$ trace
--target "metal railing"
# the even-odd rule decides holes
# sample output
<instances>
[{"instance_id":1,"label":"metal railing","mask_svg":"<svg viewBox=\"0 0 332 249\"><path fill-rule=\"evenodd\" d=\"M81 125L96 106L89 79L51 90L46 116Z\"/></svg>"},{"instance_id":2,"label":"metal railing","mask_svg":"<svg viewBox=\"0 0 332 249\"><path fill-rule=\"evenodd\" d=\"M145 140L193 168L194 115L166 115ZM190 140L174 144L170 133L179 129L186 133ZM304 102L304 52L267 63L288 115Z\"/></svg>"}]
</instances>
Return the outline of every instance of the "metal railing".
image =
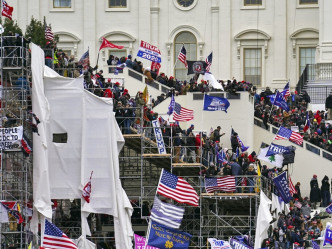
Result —
<instances>
[{"instance_id":1,"label":"metal railing","mask_svg":"<svg viewBox=\"0 0 332 249\"><path fill-rule=\"evenodd\" d=\"M308 79L308 71L309 65L306 65L305 69L304 69L296 86L296 91L299 93L301 93L306 86Z\"/></svg>"}]
</instances>

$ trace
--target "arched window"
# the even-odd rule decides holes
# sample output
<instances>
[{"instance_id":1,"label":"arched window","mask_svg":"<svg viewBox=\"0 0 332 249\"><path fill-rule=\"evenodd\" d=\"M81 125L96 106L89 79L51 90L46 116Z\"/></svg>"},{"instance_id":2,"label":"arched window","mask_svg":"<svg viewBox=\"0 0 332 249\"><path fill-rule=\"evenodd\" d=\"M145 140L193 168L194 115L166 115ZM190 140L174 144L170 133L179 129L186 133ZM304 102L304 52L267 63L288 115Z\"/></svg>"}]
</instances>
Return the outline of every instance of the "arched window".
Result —
<instances>
[{"instance_id":1,"label":"arched window","mask_svg":"<svg viewBox=\"0 0 332 249\"><path fill-rule=\"evenodd\" d=\"M197 60L197 40L195 36L192 33L188 32L181 32L175 37L174 42L174 61L175 65L174 70L174 75L176 79L182 80L186 80L187 78L187 69L183 63L177 59L183 45L185 46L187 60Z\"/></svg>"}]
</instances>

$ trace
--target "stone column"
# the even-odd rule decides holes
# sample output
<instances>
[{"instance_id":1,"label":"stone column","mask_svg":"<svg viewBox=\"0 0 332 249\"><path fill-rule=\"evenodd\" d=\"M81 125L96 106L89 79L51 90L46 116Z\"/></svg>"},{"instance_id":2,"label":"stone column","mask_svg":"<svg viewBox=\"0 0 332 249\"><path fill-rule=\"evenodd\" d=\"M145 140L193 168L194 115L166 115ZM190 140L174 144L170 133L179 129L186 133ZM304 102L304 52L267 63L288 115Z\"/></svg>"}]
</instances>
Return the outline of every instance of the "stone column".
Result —
<instances>
[{"instance_id":1,"label":"stone column","mask_svg":"<svg viewBox=\"0 0 332 249\"><path fill-rule=\"evenodd\" d=\"M232 38L233 40L232 33L232 0L228 0L226 1L222 1L221 6L219 13L220 17L219 22L220 20L219 31L219 38L220 44L218 44L219 50L219 54L216 53L215 58L218 58L219 63L218 74L216 72L214 76L218 79L231 79L233 75L232 69Z\"/></svg>"},{"instance_id":2,"label":"stone column","mask_svg":"<svg viewBox=\"0 0 332 249\"><path fill-rule=\"evenodd\" d=\"M211 69L212 72L218 79L219 75L219 58L220 60L219 53L219 8L218 1L214 1L212 2L211 11L211 16L212 20L211 27L211 35L212 47L213 57ZM210 55L210 51L206 51L206 56Z\"/></svg>"},{"instance_id":3,"label":"stone column","mask_svg":"<svg viewBox=\"0 0 332 249\"><path fill-rule=\"evenodd\" d=\"M287 4L286 0L276 0L274 7L274 29L273 39L274 37L273 44L274 49L273 62L274 66L273 75L273 84L280 84L280 86L287 83ZM264 51L262 51L262 56L264 56Z\"/></svg>"},{"instance_id":4,"label":"stone column","mask_svg":"<svg viewBox=\"0 0 332 249\"><path fill-rule=\"evenodd\" d=\"M160 11L159 4L159 0L151 0L150 2L151 28L151 44L157 46L160 50L159 37L159 9ZM147 42L149 42L148 40Z\"/></svg>"},{"instance_id":5,"label":"stone column","mask_svg":"<svg viewBox=\"0 0 332 249\"><path fill-rule=\"evenodd\" d=\"M332 63L332 34L331 30L332 22L332 17L331 13L332 5L332 1L330 0L319 0L319 48L320 46L319 58L316 59L318 63Z\"/></svg>"},{"instance_id":6,"label":"stone column","mask_svg":"<svg viewBox=\"0 0 332 249\"><path fill-rule=\"evenodd\" d=\"M83 28L84 26L83 33L83 40L82 38L83 43L82 54L86 52L89 47L90 64L93 68L96 64L97 55L99 48L99 43L96 39L97 35L96 18L96 4L95 0L84 0L83 5ZM78 55L79 59L81 55Z\"/></svg>"}]
</instances>

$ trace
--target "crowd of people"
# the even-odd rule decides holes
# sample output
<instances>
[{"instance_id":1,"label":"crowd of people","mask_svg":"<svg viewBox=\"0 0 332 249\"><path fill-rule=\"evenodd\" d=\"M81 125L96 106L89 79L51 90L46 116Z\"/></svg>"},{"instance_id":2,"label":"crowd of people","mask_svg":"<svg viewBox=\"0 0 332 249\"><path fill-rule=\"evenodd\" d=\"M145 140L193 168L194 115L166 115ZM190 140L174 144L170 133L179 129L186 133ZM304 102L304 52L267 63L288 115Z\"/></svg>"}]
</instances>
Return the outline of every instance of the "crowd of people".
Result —
<instances>
[{"instance_id":1,"label":"crowd of people","mask_svg":"<svg viewBox=\"0 0 332 249\"><path fill-rule=\"evenodd\" d=\"M141 125L151 128L151 121L159 119L165 145L168 151L173 151L173 163L199 163L203 165L203 169L199 173L205 177L210 177L231 175L236 176L237 187L235 192L243 192L254 193L257 186L257 169L259 168L261 175L270 180L283 170L262 165L254 150L249 153L239 142L238 135L235 131L231 137L231 148L224 148L219 138L225 135L220 125L208 133L194 133L195 127L192 123L188 129L182 129L178 122L170 123L153 111L154 107L172 95L181 95L190 92L207 92L216 90L203 80L199 82L194 77L188 81L180 81L171 76L169 77L148 67L144 68L142 62L135 60L130 56L119 58L111 55L107 63L111 66L130 68L146 76L148 84L154 80L173 89L168 93L157 96L149 106L141 91L137 92L135 96L130 95L129 90L122 87L119 82L106 81L103 75L103 71L90 67L84 72L85 87L98 96L113 98L115 117L124 134L129 134L133 132L140 132ZM226 81L219 81L225 90L235 95L237 91L248 91L255 99L255 117L261 119L266 128L269 124L290 128L296 127L306 140L317 146L332 152L332 127L330 123L326 122L327 118L325 110L313 112L309 110L310 96L304 91L300 94L295 91L291 93L287 100L290 111L284 111L272 104L269 96L274 94L268 86L259 93L255 86L249 83L234 79ZM312 246L310 241L320 237L323 227L321 219L327 217L311 211L319 206L326 207L331 203L331 190L328 176L324 176L320 188L315 174L310 183L311 188L310 197L301 197L300 182L295 185L296 192L290 204L290 213L279 213L278 219L269 231L269 237L263 241L262 248L287 248ZM305 132L307 113L311 124L309 128L309 132ZM155 138L152 131L144 134L153 140ZM63 57L59 56L59 61Z\"/></svg>"},{"instance_id":2,"label":"crowd of people","mask_svg":"<svg viewBox=\"0 0 332 249\"><path fill-rule=\"evenodd\" d=\"M255 92L253 94L255 98L255 117L262 119L266 129L270 123L278 127L283 126L289 128L295 127L298 132L303 136L304 140L308 141L313 144L330 152L332 152L332 127L331 123L327 122L327 112L324 110L318 110L314 112L308 109L308 106L310 102L310 97L306 91L300 94L295 91L291 93L287 100L290 110L288 111L283 110L272 104L269 96L275 94L267 87L259 94ZM307 122L307 113L310 122L310 126L306 131L305 126Z\"/></svg>"}]
</instances>

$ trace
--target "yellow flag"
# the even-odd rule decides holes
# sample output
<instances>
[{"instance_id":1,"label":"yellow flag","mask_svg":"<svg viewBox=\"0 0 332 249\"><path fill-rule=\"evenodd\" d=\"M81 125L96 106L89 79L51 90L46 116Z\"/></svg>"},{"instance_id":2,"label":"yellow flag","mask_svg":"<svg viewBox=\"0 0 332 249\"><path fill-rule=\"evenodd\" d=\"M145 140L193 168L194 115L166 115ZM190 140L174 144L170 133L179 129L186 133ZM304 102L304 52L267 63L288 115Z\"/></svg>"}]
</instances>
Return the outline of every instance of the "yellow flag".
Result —
<instances>
[{"instance_id":1,"label":"yellow flag","mask_svg":"<svg viewBox=\"0 0 332 249\"><path fill-rule=\"evenodd\" d=\"M261 166L257 165L257 176L256 187L255 189L256 193L259 193L260 189L261 181L261 174L260 167Z\"/></svg>"},{"instance_id":2,"label":"yellow flag","mask_svg":"<svg viewBox=\"0 0 332 249\"><path fill-rule=\"evenodd\" d=\"M144 100L145 104L147 104L149 99L148 89L146 85L143 91L143 96L142 96Z\"/></svg>"},{"instance_id":3,"label":"yellow flag","mask_svg":"<svg viewBox=\"0 0 332 249\"><path fill-rule=\"evenodd\" d=\"M32 247L32 243L31 241L28 247L28 249L31 249Z\"/></svg>"}]
</instances>

